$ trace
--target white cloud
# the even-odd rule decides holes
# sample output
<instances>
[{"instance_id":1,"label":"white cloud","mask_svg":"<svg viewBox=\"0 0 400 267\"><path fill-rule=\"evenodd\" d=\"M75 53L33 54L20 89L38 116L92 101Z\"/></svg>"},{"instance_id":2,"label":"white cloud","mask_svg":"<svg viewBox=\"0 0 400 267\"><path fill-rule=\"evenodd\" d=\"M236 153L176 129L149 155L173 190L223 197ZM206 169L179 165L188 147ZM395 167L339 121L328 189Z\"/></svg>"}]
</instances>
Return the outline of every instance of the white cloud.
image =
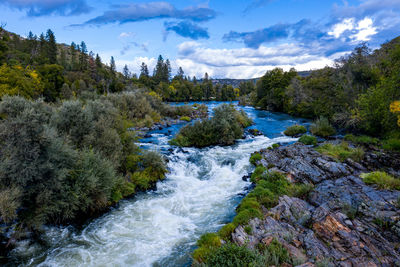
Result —
<instances>
[{"instance_id":1,"label":"white cloud","mask_svg":"<svg viewBox=\"0 0 400 267\"><path fill-rule=\"evenodd\" d=\"M355 25L354 18L347 18L349 19L345 19L341 22L334 25L332 31L328 32L328 35L335 36L333 37L338 38L346 31L350 31L354 29L355 27Z\"/></svg>"},{"instance_id":2,"label":"white cloud","mask_svg":"<svg viewBox=\"0 0 400 267\"><path fill-rule=\"evenodd\" d=\"M360 21L359 20L357 28L358 32L350 37L356 41L369 41L373 35L377 34L377 28L373 26L373 22L372 19L367 17Z\"/></svg>"},{"instance_id":3,"label":"white cloud","mask_svg":"<svg viewBox=\"0 0 400 267\"><path fill-rule=\"evenodd\" d=\"M122 32L119 36L120 40L121 39L132 37L135 35L133 32Z\"/></svg>"},{"instance_id":4,"label":"white cloud","mask_svg":"<svg viewBox=\"0 0 400 267\"><path fill-rule=\"evenodd\" d=\"M267 71L277 67L287 70L294 67L298 70L303 70L318 69L333 64L335 58L331 57L325 57L311 53L312 51L293 44L284 44L274 47L261 46L257 49L248 48L232 49L213 49L204 47L201 43L191 41L183 43L178 46L178 59L172 65L181 66L187 75L201 77L207 72L211 77L218 78L253 78L262 76Z\"/></svg>"}]
</instances>

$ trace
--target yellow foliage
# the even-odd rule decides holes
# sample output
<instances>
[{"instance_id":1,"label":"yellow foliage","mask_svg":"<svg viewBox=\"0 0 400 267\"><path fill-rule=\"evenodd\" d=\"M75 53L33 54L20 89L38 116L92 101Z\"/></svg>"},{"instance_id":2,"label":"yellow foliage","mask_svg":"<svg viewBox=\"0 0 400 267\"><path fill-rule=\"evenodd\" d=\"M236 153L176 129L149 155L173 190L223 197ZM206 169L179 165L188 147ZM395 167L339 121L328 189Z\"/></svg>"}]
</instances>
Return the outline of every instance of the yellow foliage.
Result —
<instances>
[{"instance_id":1,"label":"yellow foliage","mask_svg":"<svg viewBox=\"0 0 400 267\"><path fill-rule=\"evenodd\" d=\"M161 101L162 101L162 99L160 95L153 91L152 91L148 93L149 95L158 99Z\"/></svg>"},{"instance_id":2,"label":"yellow foliage","mask_svg":"<svg viewBox=\"0 0 400 267\"><path fill-rule=\"evenodd\" d=\"M19 65L15 66L8 66L7 64L3 64L0 68L0 98L6 95L17 95L25 97L30 99L37 97L43 92L44 86L37 72L29 67L25 68Z\"/></svg>"},{"instance_id":3,"label":"yellow foliage","mask_svg":"<svg viewBox=\"0 0 400 267\"><path fill-rule=\"evenodd\" d=\"M400 101L397 101L393 102L390 106L390 111L393 113L400 113ZM398 125L399 127L400 125L400 114L399 114L397 123Z\"/></svg>"}]
</instances>

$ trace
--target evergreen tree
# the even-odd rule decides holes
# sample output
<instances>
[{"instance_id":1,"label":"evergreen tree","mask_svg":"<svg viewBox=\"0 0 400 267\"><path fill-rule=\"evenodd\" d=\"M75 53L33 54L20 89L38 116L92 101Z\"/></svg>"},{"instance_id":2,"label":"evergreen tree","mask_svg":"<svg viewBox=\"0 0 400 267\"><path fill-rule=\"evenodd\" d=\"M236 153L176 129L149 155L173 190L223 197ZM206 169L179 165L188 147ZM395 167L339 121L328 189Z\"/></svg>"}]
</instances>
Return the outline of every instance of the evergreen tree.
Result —
<instances>
[{"instance_id":1,"label":"evergreen tree","mask_svg":"<svg viewBox=\"0 0 400 267\"><path fill-rule=\"evenodd\" d=\"M143 62L142 61L141 68L140 77L149 77L149 71L147 65Z\"/></svg>"},{"instance_id":2,"label":"evergreen tree","mask_svg":"<svg viewBox=\"0 0 400 267\"><path fill-rule=\"evenodd\" d=\"M6 61L6 57L8 49L8 47L7 43L9 39L7 32L0 26L0 61L0 65L4 62Z\"/></svg>"},{"instance_id":3,"label":"evergreen tree","mask_svg":"<svg viewBox=\"0 0 400 267\"><path fill-rule=\"evenodd\" d=\"M111 56L110 65L111 76L112 75L114 78L116 71L116 64L113 56Z\"/></svg>"},{"instance_id":4,"label":"evergreen tree","mask_svg":"<svg viewBox=\"0 0 400 267\"><path fill-rule=\"evenodd\" d=\"M129 79L131 76L131 74L127 65L125 65L123 69L123 74L126 79Z\"/></svg>"},{"instance_id":5,"label":"evergreen tree","mask_svg":"<svg viewBox=\"0 0 400 267\"><path fill-rule=\"evenodd\" d=\"M88 53L86 43L82 41L80 46L80 50L81 52L79 56L79 62L80 70L85 71L83 70L87 70L87 51Z\"/></svg>"},{"instance_id":6,"label":"evergreen tree","mask_svg":"<svg viewBox=\"0 0 400 267\"><path fill-rule=\"evenodd\" d=\"M48 29L46 35L47 46L46 51L47 49L47 54L48 60L50 64L56 64L57 62L57 46L55 36L52 30Z\"/></svg>"},{"instance_id":7,"label":"evergreen tree","mask_svg":"<svg viewBox=\"0 0 400 267\"><path fill-rule=\"evenodd\" d=\"M182 80L184 76L184 72L182 68L183 67L179 67L178 72L176 76L178 78Z\"/></svg>"}]
</instances>

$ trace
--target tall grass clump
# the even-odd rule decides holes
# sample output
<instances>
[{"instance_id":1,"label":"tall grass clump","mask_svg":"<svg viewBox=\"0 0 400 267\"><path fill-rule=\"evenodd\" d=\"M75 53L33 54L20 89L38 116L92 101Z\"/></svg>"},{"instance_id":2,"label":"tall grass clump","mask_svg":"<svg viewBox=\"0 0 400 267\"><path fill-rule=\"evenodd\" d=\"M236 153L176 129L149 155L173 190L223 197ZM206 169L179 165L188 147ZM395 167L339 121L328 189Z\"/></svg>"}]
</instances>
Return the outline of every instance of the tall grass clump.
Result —
<instances>
[{"instance_id":1,"label":"tall grass clump","mask_svg":"<svg viewBox=\"0 0 400 267\"><path fill-rule=\"evenodd\" d=\"M329 143L324 144L316 148L316 152L317 151L322 154L332 157L340 161L344 161L349 158L353 160L358 162L362 160L364 157L364 151L363 149L358 147L354 148L350 147L348 143L346 142L342 142L342 143L338 145L334 145Z\"/></svg>"},{"instance_id":2,"label":"tall grass clump","mask_svg":"<svg viewBox=\"0 0 400 267\"><path fill-rule=\"evenodd\" d=\"M297 135L306 133L307 131L306 127L302 125L293 125L289 127L284 131L285 136L286 135L289 136L297 136Z\"/></svg>"},{"instance_id":3,"label":"tall grass clump","mask_svg":"<svg viewBox=\"0 0 400 267\"><path fill-rule=\"evenodd\" d=\"M328 137L336 134L336 131L334 127L330 124L328 119L324 117L321 116L320 118L315 121L312 125L310 129L312 134L322 137Z\"/></svg>"},{"instance_id":4,"label":"tall grass clump","mask_svg":"<svg viewBox=\"0 0 400 267\"><path fill-rule=\"evenodd\" d=\"M376 185L379 189L396 190L400 190L400 179L395 178L384 172L380 171L377 171L369 173L363 174L360 176L362 177L364 182L369 185Z\"/></svg>"}]
</instances>

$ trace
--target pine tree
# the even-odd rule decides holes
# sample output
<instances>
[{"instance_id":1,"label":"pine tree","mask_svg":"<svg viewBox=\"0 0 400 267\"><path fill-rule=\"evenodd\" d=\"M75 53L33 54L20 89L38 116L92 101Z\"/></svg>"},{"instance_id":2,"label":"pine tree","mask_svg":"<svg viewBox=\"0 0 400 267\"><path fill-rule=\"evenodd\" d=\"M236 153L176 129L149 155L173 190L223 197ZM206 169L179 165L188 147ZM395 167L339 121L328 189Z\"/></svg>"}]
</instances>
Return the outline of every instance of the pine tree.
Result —
<instances>
[{"instance_id":1,"label":"pine tree","mask_svg":"<svg viewBox=\"0 0 400 267\"><path fill-rule=\"evenodd\" d=\"M116 73L116 64L113 56L111 56L110 65L111 76L112 75L114 77Z\"/></svg>"},{"instance_id":2,"label":"pine tree","mask_svg":"<svg viewBox=\"0 0 400 267\"><path fill-rule=\"evenodd\" d=\"M129 79L131 76L131 74L127 65L125 65L123 69L123 74L126 79Z\"/></svg>"},{"instance_id":3,"label":"pine tree","mask_svg":"<svg viewBox=\"0 0 400 267\"><path fill-rule=\"evenodd\" d=\"M82 41L80 47L79 64L80 70L85 71L83 70L87 70L87 47L84 41Z\"/></svg>"},{"instance_id":4,"label":"pine tree","mask_svg":"<svg viewBox=\"0 0 400 267\"><path fill-rule=\"evenodd\" d=\"M76 59L76 44L73 42L72 41L70 48L70 54L71 58L69 59L71 59L70 66L70 70L76 70L76 64L77 66Z\"/></svg>"},{"instance_id":5,"label":"pine tree","mask_svg":"<svg viewBox=\"0 0 400 267\"><path fill-rule=\"evenodd\" d=\"M183 71L182 67L179 67L178 72L176 76L180 79L183 79L184 75L184 71Z\"/></svg>"},{"instance_id":6,"label":"pine tree","mask_svg":"<svg viewBox=\"0 0 400 267\"><path fill-rule=\"evenodd\" d=\"M149 77L149 71L147 65L143 62L142 61L141 67L140 78L143 77Z\"/></svg>"},{"instance_id":7,"label":"pine tree","mask_svg":"<svg viewBox=\"0 0 400 267\"><path fill-rule=\"evenodd\" d=\"M57 62L57 46L55 36L52 30L50 29L48 29L46 34L47 48L47 56L50 64L56 64Z\"/></svg>"}]
</instances>

